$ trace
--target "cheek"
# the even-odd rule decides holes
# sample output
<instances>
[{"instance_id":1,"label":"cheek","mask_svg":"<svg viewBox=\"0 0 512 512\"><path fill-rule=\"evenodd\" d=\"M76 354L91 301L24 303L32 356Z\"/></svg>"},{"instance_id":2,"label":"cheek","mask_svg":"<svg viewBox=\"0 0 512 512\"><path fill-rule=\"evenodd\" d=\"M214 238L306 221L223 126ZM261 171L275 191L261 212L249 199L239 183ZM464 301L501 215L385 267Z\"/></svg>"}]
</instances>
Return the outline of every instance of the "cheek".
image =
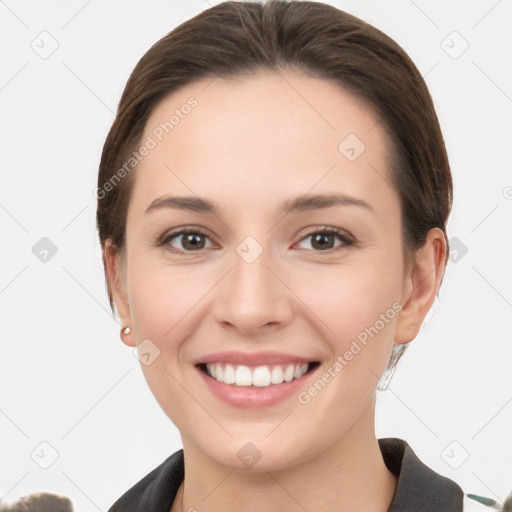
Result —
<instances>
[{"instance_id":1,"label":"cheek","mask_svg":"<svg viewBox=\"0 0 512 512\"><path fill-rule=\"evenodd\" d=\"M396 312L392 305L400 298L401 282L400 269L388 266L385 272L382 267L375 262L367 266L361 264L346 266L340 265L338 270L323 271L307 277L301 276L294 288L297 294L330 331L332 335L345 340L356 336L366 328L374 325L384 314L387 320L394 320ZM386 322L386 326L391 322Z\"/></svg>"},{"instance_id":2,"label":"cheek","mask_svg":"<svg viewBox=\"0 0 512 512\"><path fill-rule=\"evenodd\" d=\"M186 359L186 352L182 349L188 345L184 342L191 336L199 321L196 317L199 309L198 302L208 289L204 282L190 278L190 274L160 266L153 267L147 264L137 267L136 259L128 277L131 314L137 343L150 343L151 350L156 351L157 357L148 364L141 365L144 376L155 398L169 418L177 425L187 424L186 407L181 406L190 399L181 383L183 381L182 368L183 359ZM143 349L139 348L139 355L143 354Z\"/></svg>"},{"instance_id":3,"label":"cheek","mask_svg":"<svg viewBox=\"0 0 512 512\"><path fill-rule=\"evenodd\" d=\"M191 278L191 273L172 270L163 266L153 267L147 265L143 268L134 268L129 280L130 303L132 318L136 332L140 338L149 337L159 341L176 339L175 332L179 331L186 322L187 316L193 309L199 298L207 292L208 288L205 282L200 279Z\"/></svg>"},{"instance_id":4,"label":"cheek","mask_svg":"<svg viewBox=\"0 0 512 512\"><path fill-rule=\"evenodd\" d=\"M402 279L402 269L399 265L375 258L372 264L362 264L342 266L335 272L331 269L323 275L319 274L314 278L301 280L301 286L297 288L297 295L307 297L306 304L317 319L314 323L320 328L319 335L328 343L331 359L324 369L336 375L336 384L331 388L331 392L337 391L333 400L347 400L356 403L373 390L384 371L389 359L394 341L396 320L401 306L399 302Z\"/></svg>"},{"instance_id":5,"label":"cheek","mask_svg":"<svg viewBox=\"0 0 512 512\"><path fill-rule=\"evenodd\" d=\"M174 267L160 261L155 263L146 255L135 255L128 270L129 296L132 320L137 343L149 339L159 348L159 356L151 366L143 367L148 382L163 378L166 382L169 378L167 371L178 377L182 367L189 363L191 346L190 340L194 338L212 307L213 291L219 278L218 272L207 266Z\"/></svg>"}]
</instances>

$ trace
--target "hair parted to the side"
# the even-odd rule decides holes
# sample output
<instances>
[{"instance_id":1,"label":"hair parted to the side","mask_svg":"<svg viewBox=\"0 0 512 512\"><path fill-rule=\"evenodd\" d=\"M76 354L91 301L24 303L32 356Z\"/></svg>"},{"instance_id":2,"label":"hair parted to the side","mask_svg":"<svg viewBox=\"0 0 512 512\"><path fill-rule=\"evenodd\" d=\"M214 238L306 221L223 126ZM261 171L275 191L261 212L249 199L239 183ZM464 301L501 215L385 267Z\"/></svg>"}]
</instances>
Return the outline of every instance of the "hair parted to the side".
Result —
<instances>
[{"instance_id":1,"label":"hair parted to the side","mask_svg":"<svg viewBox=\"0 0 512 512\"><path fill-rule=\"evenodd\" d=\"M246 77L264 70L279 72L286 69L301 71L308 75L331 80L363 100L379 115L379 120L392 142L393 161L387 170L401 201L404 256L410 261L415 251L423 245L430 229L437 227L444 231L447 245L446 225L452 204L452 179L444 142L432 99L422 76L407 54L396 42L379 30L363 21L332 6L318 2L270 0L266 3L238 1L221 3L204 11L180 25L153 45L137 64L129 78L120 101L116 117L105 141L99 167L98 188L104 192L98 197L97 222L101 247L109 238L120 253L124 248L127 211L135 168L115 186L106 191L104 186L124 164L139 143L149 117L155 107L165 96L192 82L210 77ZM390 375L408 345L395 345L386 370ZM106 279L110 303L114 307L110 285Z\"/></svg>"}]
</instances>

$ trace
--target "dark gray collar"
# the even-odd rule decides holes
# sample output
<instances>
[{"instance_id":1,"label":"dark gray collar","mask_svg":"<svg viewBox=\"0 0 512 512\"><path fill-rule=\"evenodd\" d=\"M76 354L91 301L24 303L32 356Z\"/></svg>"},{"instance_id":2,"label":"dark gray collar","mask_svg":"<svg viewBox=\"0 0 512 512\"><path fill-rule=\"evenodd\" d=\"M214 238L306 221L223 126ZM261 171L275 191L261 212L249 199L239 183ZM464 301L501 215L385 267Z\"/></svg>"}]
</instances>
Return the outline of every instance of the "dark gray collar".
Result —
<instances>
[{"instance_id":1,"label":"dark gray collar","mask_svg":"<svg viewBox=\"0 0 512 512\"><path fill-rule=\"evenodd\" d=\"M411 511L424 512L461 512L463 508L463 490L453 481L433 471L420 460L406 441L396 438L380 438L378 442L387 468L398 477L398 482L394 497L388 512L407 512Z\"/></svg>"}]
</instances>

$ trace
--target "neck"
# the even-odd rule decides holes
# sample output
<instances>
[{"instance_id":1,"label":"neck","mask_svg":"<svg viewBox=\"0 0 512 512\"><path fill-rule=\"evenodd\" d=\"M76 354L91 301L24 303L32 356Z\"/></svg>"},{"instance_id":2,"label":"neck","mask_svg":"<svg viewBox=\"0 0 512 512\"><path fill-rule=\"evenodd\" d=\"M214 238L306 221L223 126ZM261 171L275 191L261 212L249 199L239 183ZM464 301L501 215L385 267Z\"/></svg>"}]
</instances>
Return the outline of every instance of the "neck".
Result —
<instances>
[{"instance_id":1,"label":"neck","mask_svg":"<svg viewBox=\"0 0 512 512\"><path fill-rule=\"evenodd\" d=\"M280 470L248 473L231 471L197 455L195 448L184 440L185 468L185 479L177 494L171 512L198 510L205 512L257 511L278 512L285 510L303 510L386 512L390 506L396 487L397 479L386 467L374 432L374 421L375 401L373 400L365 411L343 438L335 445L315 457L295 466Z\"/></svg>"}]
</instances>

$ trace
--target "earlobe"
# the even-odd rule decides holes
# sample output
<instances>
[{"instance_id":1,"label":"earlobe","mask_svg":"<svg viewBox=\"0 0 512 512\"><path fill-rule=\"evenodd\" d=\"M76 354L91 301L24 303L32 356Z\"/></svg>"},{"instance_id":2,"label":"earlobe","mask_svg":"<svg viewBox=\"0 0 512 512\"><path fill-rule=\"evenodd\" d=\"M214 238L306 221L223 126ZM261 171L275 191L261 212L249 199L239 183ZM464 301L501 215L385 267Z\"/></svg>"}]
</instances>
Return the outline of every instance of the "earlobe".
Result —
<instances>
[{"instance_id":1,"label":"earlobe","mask_svg":"<svg viewBox=\"0 0 512 512\"><path fill-rule=\"evenodd\" d=\"M410 265L405 275L402 299L403 308L398 317L395 333L395 343L402 344L412 341L417 335L425 318L435 299L445 269L447 249L445 234L440 228L433 228L429 232L423 246L417 250L414 261Z\"/></svg>"},{"instance_id":2,"label":"earlobe","mask_svg":"<svg viewBox=\"0 0 512 512\"><path fill-rule=\"evenodd\" d=\"M125 284L125 276L121 266L120 258L118 250L113 244L111 240L107 240L104 245L103 250L103 254L108 282L110 292L111 292L121 323L121 331L120 336L122 340L126 345L136 347L135 339L133 334L131 314Z\"/></svg>"}]
</instances>

